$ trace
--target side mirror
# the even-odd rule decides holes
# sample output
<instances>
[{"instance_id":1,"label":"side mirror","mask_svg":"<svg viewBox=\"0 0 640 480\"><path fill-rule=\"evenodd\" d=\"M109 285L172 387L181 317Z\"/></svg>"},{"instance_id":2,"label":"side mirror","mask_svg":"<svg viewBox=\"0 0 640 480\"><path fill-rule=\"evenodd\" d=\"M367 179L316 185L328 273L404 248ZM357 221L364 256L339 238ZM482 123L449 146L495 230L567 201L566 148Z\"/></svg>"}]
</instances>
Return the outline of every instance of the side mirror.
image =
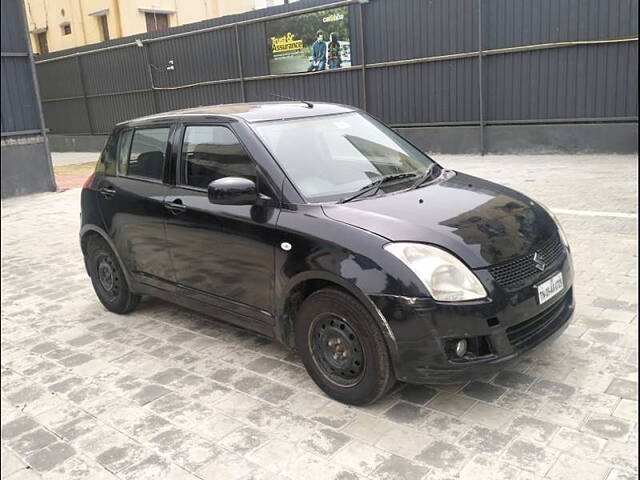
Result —
<instances>
[{"instance_id":1,"label":"side mirror","mask_svg":"<svg viewBox=\"0 0 640 480\"><path fill-rule=\"evenodd\" d=\"M225 205L251 205L255 204L259 197L255 182L246 178L236 177L225 177L212 181L208 186L208 198L211 203Z\"/></svg>"}]
</instances>

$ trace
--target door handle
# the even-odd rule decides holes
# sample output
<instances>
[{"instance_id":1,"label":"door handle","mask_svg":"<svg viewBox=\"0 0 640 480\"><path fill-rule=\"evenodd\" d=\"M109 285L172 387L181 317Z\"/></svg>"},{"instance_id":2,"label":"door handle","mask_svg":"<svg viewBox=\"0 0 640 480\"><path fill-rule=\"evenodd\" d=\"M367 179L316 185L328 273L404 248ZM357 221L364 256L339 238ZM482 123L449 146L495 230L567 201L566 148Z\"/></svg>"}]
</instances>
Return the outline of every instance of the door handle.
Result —
<instances>
[{"instance_id":1,"label":"door handle","mask_svg":"<svg viewBox=\"0 0 640 480\"><path fill-rule=\"evenodd\" d=\"M173 214L176 215L186 212L187 208L179 199L172 202L165 202L163 206Z\"/></svg>"},{"instance_id":2,"label":"door handle","mask_svg":"<svg viewBox=\"0 0 640 480\"><path fill-rule=\"evenodd\" d=\"M110 187L103 187L98 191L107 199L111 198L116 194L116 190Z\"/></svg>"}]
</instances>

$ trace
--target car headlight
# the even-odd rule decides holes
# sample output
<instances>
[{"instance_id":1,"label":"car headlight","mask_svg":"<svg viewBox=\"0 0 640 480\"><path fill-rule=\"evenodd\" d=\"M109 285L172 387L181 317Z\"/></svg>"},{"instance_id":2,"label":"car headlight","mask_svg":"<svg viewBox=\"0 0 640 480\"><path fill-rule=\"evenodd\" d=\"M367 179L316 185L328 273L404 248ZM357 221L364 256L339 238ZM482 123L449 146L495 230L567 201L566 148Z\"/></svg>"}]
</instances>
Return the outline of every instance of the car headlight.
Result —
<instances>
[{"instance_id":1,"label":"car headlight","mask_svg":"<svg viewBox=\"0 0 640 480\"><path fill-rule=\"evenodd\" d=\"M437 247L418 243L399 242L385 245L385 250L392 254L410 268L422 282L435 300L442 301L460 301L481 299L487 297L487 292L478 279L465 264L449 253Z\"/></svg>"},{"instance_id":2,"label":"car headlight","mask_svg":"<svg viewBox=\"0 0 640 480\"><path fill-rule=\"evenodd\" d=\"M565 232L558 218L550 209L540 202L536 201L536 202L554 221L557 227L558 231L561 241L566 248L570 250L570 246Z\"/></svg>"},{"instance_id":3,"label":"car headlight","mask_svg":"<svg viewBox=\"0 0 640 480\"><path fill-rule=\"evenodd\" d=\"M561 240L564 246L568 249L570 249L570 246L567 238L566 233L559 220L554 214L552 214L552 218L553 218L558 228L558 232Z\"/></svg>"}]
</instances>

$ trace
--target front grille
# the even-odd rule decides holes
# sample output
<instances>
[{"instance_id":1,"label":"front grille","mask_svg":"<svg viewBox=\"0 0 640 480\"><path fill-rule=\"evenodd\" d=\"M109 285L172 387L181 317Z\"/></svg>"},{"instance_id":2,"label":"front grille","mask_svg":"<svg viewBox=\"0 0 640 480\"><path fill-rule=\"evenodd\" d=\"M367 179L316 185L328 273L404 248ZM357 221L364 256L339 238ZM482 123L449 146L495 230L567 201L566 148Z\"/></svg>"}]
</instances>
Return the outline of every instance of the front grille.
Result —
<instances>
[{"instance_id":1,"label":"front grille","mask_svg":"<svg viewBox=\"0 0 640 480\"><path fill-rule=\"evenodd\" d=\"M535 251L527 255L508 262L490 267L489 271L497 283L503 288L508 291L514 291L530 285L547 273L554 267L561 262L565 254L565 249L557 234L550 239L546 241ZM538 269L533 259L536 252L546 266L543 272Z\"/></svg>"},{"instance_id":2,"label":"front grille","mask_svg":"<svg viewBox=\"0 0 640 480\"><path fill-rule=\"evenodd\" d=\"M507 328L506 333L508 338L514 349L518 350L524 348L531 347L543 340L561 327L567 321L569 317L563 314L572 302L572 289L570 289L563 298L559 300L539 314L531 318L520 323Z\"/></svg>"}]
</instances>

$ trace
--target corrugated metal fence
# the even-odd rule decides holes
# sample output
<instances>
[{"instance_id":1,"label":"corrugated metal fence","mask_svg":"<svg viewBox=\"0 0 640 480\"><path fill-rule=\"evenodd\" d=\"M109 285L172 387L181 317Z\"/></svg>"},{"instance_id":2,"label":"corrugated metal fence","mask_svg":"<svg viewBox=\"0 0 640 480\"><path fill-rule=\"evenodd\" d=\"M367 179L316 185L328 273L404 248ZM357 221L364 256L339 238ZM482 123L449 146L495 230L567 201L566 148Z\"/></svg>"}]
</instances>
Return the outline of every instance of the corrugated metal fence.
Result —
<instances>
[{"instance_id":1,"label":"corrugated metal fence","mask_svg":"<svg viewBox=\"0 0 640 480\"><path fill-rule=\"evenodd\" d=\"M302 0L293 4L178 27L161 33L145 34L51 54L36 62L46 122L53 134L105 134L119 121L151 113L207 104L273 100L272 94L356 105L395 126L512 124L527 123L638 121L638 0L371 0L368 4L355 1ZM278 17L345 4L350 8L352 67L318 73L287 75L268 75L265 22ZM176 70L162 69L172 59Z\"/></svg>"},{"instance_id":2,"label":"corrugated metal fence","mask_svg":"<svg viewBox=\"0 0 640 480\"><path fill-rule=\"evenodd\" d=\"M2 13L0 17L1 29L1 69L2 77L1 100L2 104L1 115L1 126L2 136L27 135L42 132L39 104L33 74L27 34L23 20L22 5L17 1L2 1Z\"/></svg>"},{"instance_id":3,"label":"corrugated metal fence","mask_svg":"<svg viewBox=\"0 0 640 480\"><path fill-rule=\"evenodd\" d=\"M27 30L27 24L22 0L2 0L0 7L1 41L1 71L2 75L1 98L1 122L0 197L3 198L35 192L52 191L56 189L36 77Z\"/></svg>"}]
</instances>

